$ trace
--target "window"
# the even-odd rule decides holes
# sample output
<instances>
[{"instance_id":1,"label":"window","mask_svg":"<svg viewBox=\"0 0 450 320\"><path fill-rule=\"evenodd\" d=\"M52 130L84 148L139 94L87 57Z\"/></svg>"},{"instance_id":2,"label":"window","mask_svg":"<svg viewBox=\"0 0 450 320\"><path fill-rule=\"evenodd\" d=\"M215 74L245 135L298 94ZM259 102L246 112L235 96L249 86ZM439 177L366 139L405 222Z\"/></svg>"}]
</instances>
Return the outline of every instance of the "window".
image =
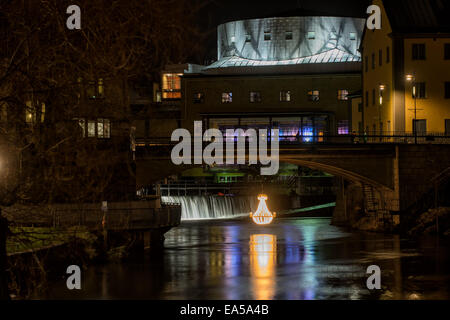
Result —
<instances>
[{"instance_id":1,"label":"window","mask_svg":"<svg viewBox=\"0 0 450 320\"><path fill-rule=\"evenodd\" d=\"M312 90L308 92L308 100L310 101L314 101L316 102L320 100L320 94L319 90Z\"/></svg>"},{"instance_id":2,"label":"window","mask_svg":"<svg viewBox=\"0 0 450 320\"><path fill-rule=\"evenodd\" d=\"M315 32L313 31L311 31L307 33L307 38L310 40L314 40L315 38Z\"/></svg>"},{"instance_id":3,"label":"window","mask_svg":"<svg viewBox=\"0 0 450 320\"><path fill-rule=\"evenodd\" d=\"M349 121L347 120L339 120L338 123L338 135L348 135L349 133Z\"/></svg>"},{"instance_id":4,"label":"window","mask_svg":"<svg viewBox=\"0 0 450 320\"><path fill-rule=\"evenodd\" d=\"M450 136L450 119L445 119L445 134L446 136Z\"/></svg>"},{"instance_id":5,"label":"window","mask_svg":"<svg viewBox=\"0 0 450 320\"><path fill-rule=\"evenodd\" d=\"M74 119L79 122L78 123L78 124L81 130L82 137L84 138L86 135L86 123L85 119Z\"/></svg>"},{"instance_id":6,"label":"window","mask_svg":"<svg viewBox=\"0 0 450 320\"><path fill-rule=\"evenodd\" d=\"M354 32L350 32L350 40L356 40L356 33Z\"/></svg>"},{"instance_id":7,"label":"window","mask_svg":"<svg viewBox=\"0 0 450 320\"><path fill-rule=\"evenodd\" d=\"M366 91L365 96L366 107L370 106L369 105L369 93L370 92Z\"/></svg>"},{"instance_id":8,"label":"window","mask_svg":"<svg viewBox=\"0 0 450 320\"><path fill-rule=\"evenodd\" d=\"M348 90L338 90L338 100L348 100Z\"/></svg>"},{"instance_id":9,"label":"window","mask_svg":"<svg viewBox=\"0 0 450 320\"><path fill-rule=\"evenodd\" d=\"M426 53L425 44L413 44L412 47L412 59L415 60L425 60L426 58Z\"/></svg>"},{"instance_id":10,"label":"window","mask_svg":"<svg viewBox=\"0 0 450 320\"><path fill-rule=\"evenodd\" d=\"M227 92L229 93L222 93L222 103L232 103L232 92Z\"/></svg>"},{"instance_id":11,"label":"window","mask_svg":"<svg viewBox=\"0 0 450 320\"><path fill-rule=\"evenodd\" d=\"M104 85L103 78L102 80L101 78L96 81L90 81L87 83L86 92L86 97L89 99L99 99L104 98Z\"/></svg>"},{"instance_id":12,"label":"window","mask_svg":"<svg viewBox=\"0 0 450 320\"><path fill-rule=\"evenodd\" d=\"M365 71L367 74L369 67L369 59L367 55L365 58Z\"/></svg>"},{"instance_id":13,"label":"window","mask_svg":"<svg viewBox=\"0 0 450 320\"><path fill-rule=\"evenodd\" d=\"M231 42L234 43L236 42L236 40L235 36L232 36L231 38Z\"/></svg>"},{"instance_id":14,"label":"window","mask_svg":"<svg viewBox=\"0 0 450 320\"><path fill-rule=\"evenodd\" d=\"M167 74L163 74L162 83L162 98L165 99L181 99L181 74L165 73Z\"/></svg>"},{"instance_id":15,"label":"window","mask_svg":"<svg viewBox=\"0 0 450 320\"><path fill-rule=\"evenodd\" d=\"M386 50L386 63L390 63L390 47L387 47Z\"/></svg>"},{"instance_id":16,"label":"window","mask_svg":"<svg viewBox=\"0 0 450 320\"><path fill-rule=\"evenodd\" d=\"M88 133L87 136L90 137L96 137L96 121L94 120L88 120L87 133Z\"/></svg>"},{"instance_id":17,"label":"window","mask_svg":"<svg viewBox=\"0 0 450 320\"><path fill-rule=\"evenodd\" d=\"M445 82L445 99L450 99L450 82Z\"/></svg>"},{"instance_id":18,"label":"window","mask_svg":"<svg viewBox=\"0 0 450 320\"><path fill-rule=\"evenodd\" d=\"M425 99L426 97L426 83L424 82L419 82L415 84L417 85L416 86L417 96L418 99ZM412 98L414 98L414 89L413 91Z\"/></svg>"},{"instance_id":19,"label":"window","mask_svg":"<svg viewBox=\"0 0 450 320\"><path fill-rule=\"evenodd\" d=\"M280 102L290 102L291 100L291 92L289 91L280 91Z\"/></svg>"},{"instance_id":20,"label":"window","mask_svg":"<svg viewBox=\"0 0 450 320\"><path fill-rule=\"evenodd\" d=\"M375 69L375 53L373 53L372 56L372 69Z\"/></svg>"},{"instance_id":21,"label":"window","mask_svg":"<svg viewBox=\"0 0 450 320\"><path fill-rule=\"evenodd\" d=\"M363 105L364 104L360 103L358 105L358 112L360 112L360 114L363 110Z\"/></svg>"},{"instance_id":22,"label":"window","mask_svg":"<svg viewBox=\"0 0 450 320\"><path fill-rule=\"evenodd\" d=\"M86 129L87 129L87 137L92 138L97 137L101 139L109 139L111 136L111 124L109 119L105 119L101 118L96 120L87 120L87 128L86 126L86 120L82 118L77 118L73 120L75 120L78 124L81 129L82 138L86 137Z\"/></svg>"},{"instance_id":23,"label":"window","mask_svg":"<svg viewBox=\"0 0 450 320\"><path fill-rule=\"evenodd\" d=\"M261 92L250 92L250 102L253 103L257 103L262 101Z\"/></svg>"},{"instance_id":24,"label":"window","mask_svg":"<svg viewBox=\"0 0 450 320\"><path fill-rule=\"evenodd\" d=\"M287 40L293 40L293 32L291 31L286 31L285 38Z\"/></svg>"},{"instance_id":25,"label":"window","mask_svg":"<svg viewBox=\"0 0 450 320\"><path fill-rule=\"evenodd\" d=\"M374 89L373 89L372 94L372 105L375 105L376 103L376 95L375 97L376 93L375 94L376 90Z\"/></svg>"},{"instance_id":26,"label":"window","mask_svg":"<svg viewBox=\"0 0 450 320\"><path fill-rule=\"evenodd\" d=\"M199 104L204 103L204 93L194 93L193 99L193 103L195 104Z\"/></svg>"},{"instance_id":27,"label":"window","mask_svg":"<svg viewBox=\"0 0 450 320\"><path fill-rule=\"evenodd\" d=\"M251 35L250 34L246 34L246 38L245 42L248 42L246 43L251 42Z\"/></svg>"},{"instance_id":28,"label":"window","mask_svg":"<svg viewBox=\"0 0 450 320\"><path fill-rule=\"evenodd\" d=\"M444 43L444 59L446 60L450 60L450 43L446 43L445 45Z\"/></svg>"},{"instance_id":29,"label":"window","mask_svg":"<svg viewBox=\"0 0 450 320\"><path fill-rule=\"evenodd\" d=\"M379 66L382 66L383 60L383 52L380 48L379 53Z\"/></svg>"},{"instance_id":30,"label":"window","mask_svg":"<svg viewBox=\"0 0 450 320\"><path fill-rule=\"evenodd\" d=\"M108 119L98 119L97 124L97 134L98 138L100 138L105 139L110 138L110 120Z\"/></svg>"},{"instance_id":31,"label":"window","mask_svg":"<svg viewBox=\"0 0 450 320\"><path fill-rule=\"evenodd\" d=\"M413 118L413 132L417 132L418 135L426 135L427 130L427 126L426 119L420 119L414 120Z\"/></svg>"},{"instance_id":32,"label":"window","mask_svg":"<svg viewBox=\"0 0 450 320\"><path fill-rule=\"evenodd\" d=\"M265 31L264 36L264 40L266 41L270 41L271 39L271 35L270 31Z\"/></svg>"}]
</instances>

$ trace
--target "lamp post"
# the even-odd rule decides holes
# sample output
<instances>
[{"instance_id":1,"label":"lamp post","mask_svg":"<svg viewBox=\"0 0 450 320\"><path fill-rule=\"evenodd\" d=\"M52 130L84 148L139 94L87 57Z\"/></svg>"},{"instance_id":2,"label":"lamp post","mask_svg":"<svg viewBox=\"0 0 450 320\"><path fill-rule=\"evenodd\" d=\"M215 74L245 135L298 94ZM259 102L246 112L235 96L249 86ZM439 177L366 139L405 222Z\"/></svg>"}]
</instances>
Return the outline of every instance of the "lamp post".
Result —
<instances>
[{"instance_id":1,"label":"lamp post","mask_svg":"<svg viewBox=\"0 0 450 320\"><path fill-rule=\"evenodd\" d=\"M413 127L415 140L415 144L417 144L417 95L416 80L415 73L411 74L406 75L406 79L408 82L412 82L412 86L413 86L412 91L414 99L414 114Z\"/></svg>"},{"instance_id":2,"label":"lamp post","mask_svg":"<svg viewBox=\"0 0 450 320\"><path fill-rule=\"evenodd\" d=\"M383 137L381 136L383 135L382 128L382 123L381 110L383 102L383 93L385 89L385 85L381 84L379 86L379 118L380 136L380 142L381 142Z\"/></svg>"}]
</instances>

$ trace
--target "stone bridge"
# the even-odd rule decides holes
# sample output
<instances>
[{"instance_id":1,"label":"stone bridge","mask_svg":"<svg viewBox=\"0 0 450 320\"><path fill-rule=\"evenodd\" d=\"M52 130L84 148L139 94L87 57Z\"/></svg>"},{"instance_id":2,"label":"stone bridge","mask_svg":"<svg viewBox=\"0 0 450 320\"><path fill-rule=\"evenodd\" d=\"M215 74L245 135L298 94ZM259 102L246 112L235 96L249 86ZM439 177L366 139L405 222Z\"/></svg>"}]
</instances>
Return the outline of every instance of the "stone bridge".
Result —
<instances>
[{"instance_id":1,"label":"stone bridge","mask_svg":"<svg viewBox=\"0 0 450 320\"><path fill-rule=\"evenodd\" d=\"M433 179L450 167L450 145L426 144L306 144L280 145L279 155L280 161L323 171L342 178L334 217L334 223L354 223L363 213L372 215L384 223L387 218L390 223L397 224L399 218L392 219L406 210L426 192L433 188ZM170 153L172 146L168 145L142 146L138 147L136 151L137 177L138 187L150 184L170 175L180 172L190 167L189 165L175 166L170 159Z\"/></svg>"}]
</instances>

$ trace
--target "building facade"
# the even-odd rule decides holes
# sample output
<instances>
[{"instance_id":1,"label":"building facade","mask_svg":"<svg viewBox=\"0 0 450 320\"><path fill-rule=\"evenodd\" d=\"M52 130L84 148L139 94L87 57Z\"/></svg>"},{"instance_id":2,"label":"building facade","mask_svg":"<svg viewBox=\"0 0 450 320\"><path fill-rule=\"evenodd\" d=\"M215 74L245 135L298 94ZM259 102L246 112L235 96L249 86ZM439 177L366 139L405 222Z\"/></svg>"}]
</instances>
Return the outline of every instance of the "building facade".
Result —
<instances>
[{"instance_id":1,"label":"building facade","mask_svg":"<svg viewBox=\"0 0 450 320\"><path fill-rule=\"evenodd\" d=\"M348 99L348 93L361 89L361 57L358 50L364 26L364 20L356 18L308 16L309 17L284 17L246 20L229 22L218 27L218 60L209 66L189 66L180 78L181 82L181 127L192 130L194 121L202 120L205 128L216 128L224 131L229 128L280 129L280 139L286 141L300 140L304 142L324 141L326 136L347 135L351 132L351 106ZM163 73L163 87L166 76Z\"/></svg>"},{"instance_id":2,"label":"building facade","mask_svg":"<svg viewBox=\"0 0 450 320\"><path fill-rule=\"evenodd\" d=\"M447 1L433 0L414 0L408 1L374 0L373 3L381 8L382 30L365 30L360 51L363 58L363 87L362 98L364 107L361 113L363 125L359 128L369 133L380 134L399 134L415 132L420 135L429 134L450 135L450 23L448 18L450 14L450 5Z\"/></svg>"}]
</instances>

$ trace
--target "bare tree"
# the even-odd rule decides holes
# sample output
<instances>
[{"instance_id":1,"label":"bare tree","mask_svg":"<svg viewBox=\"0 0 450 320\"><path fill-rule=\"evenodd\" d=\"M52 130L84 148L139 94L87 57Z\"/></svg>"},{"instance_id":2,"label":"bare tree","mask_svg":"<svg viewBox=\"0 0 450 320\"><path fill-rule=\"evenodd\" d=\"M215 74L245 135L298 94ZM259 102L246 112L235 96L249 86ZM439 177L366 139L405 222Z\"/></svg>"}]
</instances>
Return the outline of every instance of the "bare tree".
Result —
<instances>
[{"instance_id":1,"label":"bare tree","mask_svg":"<svg viewBox=\"0 0 450 320\"><path fill-rule=\"evenodd\" d=\"M66 2L58 0L0 0L0 128L0 148L2 155L0 161L0 206L10 206L17 203L43 205L56 202L100 201L107 197L114 197L114 191L110 188L117 172L121 170L129 173L118 177L125 180L134 177L133 163L129 150L129 133L132 116L130 111L129 86L136 82L152 82L163 65L183 61L199 52L202 35L195 25L196 15L204 5L194 0L82 0L77 3L82 9L82 30L68 30L66 26ZM94 138L89 139L91 120L96 120ZM105 136L99 137L99 127ZM125 181L124 184L132 185L132 181ZM98 119L108 120L100 124Z\"/></svg>"}]
</instances>

